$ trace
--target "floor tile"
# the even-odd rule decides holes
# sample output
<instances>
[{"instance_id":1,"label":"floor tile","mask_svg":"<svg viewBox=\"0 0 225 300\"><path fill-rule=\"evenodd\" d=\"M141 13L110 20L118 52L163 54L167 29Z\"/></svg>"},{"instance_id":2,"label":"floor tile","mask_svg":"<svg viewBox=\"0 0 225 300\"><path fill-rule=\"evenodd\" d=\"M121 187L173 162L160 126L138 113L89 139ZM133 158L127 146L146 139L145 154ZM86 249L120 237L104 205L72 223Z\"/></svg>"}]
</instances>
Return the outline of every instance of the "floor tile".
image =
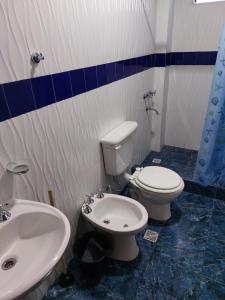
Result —
<instances>
[{"instance_id":1,"label":"floor tile","mask_svg":"<svg viewBox=\"0 0 225 300\"><path fill-rule=\"evenodd\" d=\"M219 240L225 240L225 213L224 209L223 211L215 209L212 214L212 217L210 223L210 233L211 237L215 238Z\"/></svg>"},{"instance_id":2,"label":"floor tile","mask_svg":"<svg viewBox=\"0 0 225 300\"><path fill-rule=\"evenodd\" d=\"M220 190L220 194L215 197L219 196L218 199L220 199L221 200L214 199L214 208L218 210L222 210L225 211L225 189L222 193ZM220 197L222 194L222 200Z\"/></svg>"},{"instance_id":3,"label":"floor tile","mask_svg":"<svg viewBox=\"0 0 225 300\"><path fill-rule=\"evenodd\" d=\"M180 198L176 201L178 202L180 206L189 208L194 207L203 208L207 209L212 210L214 206L214 199L207 197L202 196L204 195L185 193L187 192L183 192L179 197ZM224 204L224 208L225 210L225 206ZM219 204L221 202L220 200Z\"/></svg>"},{"instance_id":4,"label":"floor tile","mask_svg":"<svg viewBox=\"0 0 225 300\"><path fill-rule=\"evenodd\" d=\"M187 299L193 297L198 296L199 284L199 279L198 275L194 273L192 269L188 266L182 266L173 259L169 258L166 256L164 257L160 256L153 259L151 265L147 267L143 275L144 281L144 286L138 286L138 289L136 295L143 295L143 299L160 299Z\"/></svg>"},{"instance_id":5,"label":"floor tile","mask_svg":"<svg viewBox=\"0 0 225 300\"><path fill-rule=\"evenodd\" d=\"M199 292L199 296L198 300L220 300L225 299L225 286L220 284L220 283L210 280L204 281L206 280L201 280L200 283Z\"/></svg>"}]
</instances>

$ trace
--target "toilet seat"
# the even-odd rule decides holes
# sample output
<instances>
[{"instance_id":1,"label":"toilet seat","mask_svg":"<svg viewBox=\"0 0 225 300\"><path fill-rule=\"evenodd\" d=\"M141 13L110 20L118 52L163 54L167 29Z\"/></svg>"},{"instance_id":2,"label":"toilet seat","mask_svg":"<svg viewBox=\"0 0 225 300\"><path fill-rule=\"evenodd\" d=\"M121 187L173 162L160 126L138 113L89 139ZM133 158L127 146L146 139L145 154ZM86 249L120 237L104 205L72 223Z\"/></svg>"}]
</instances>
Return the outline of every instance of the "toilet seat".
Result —
<instances>
[{"instance_id":1,"label":"toilet seat","mask_svg":"<svg viewBox=\"0 0 225 300\"><path fill-rule=\"evenodd\" d=\"M183 184L183 181L179 175L175 172L169 169L163 167L151 166L150 167L146 167L144 168L136 174L135 179L135 183L141 188L147 191L159 193L171 193L176 191L180 189L180 188Z\"/></svg>"}]
</instances>

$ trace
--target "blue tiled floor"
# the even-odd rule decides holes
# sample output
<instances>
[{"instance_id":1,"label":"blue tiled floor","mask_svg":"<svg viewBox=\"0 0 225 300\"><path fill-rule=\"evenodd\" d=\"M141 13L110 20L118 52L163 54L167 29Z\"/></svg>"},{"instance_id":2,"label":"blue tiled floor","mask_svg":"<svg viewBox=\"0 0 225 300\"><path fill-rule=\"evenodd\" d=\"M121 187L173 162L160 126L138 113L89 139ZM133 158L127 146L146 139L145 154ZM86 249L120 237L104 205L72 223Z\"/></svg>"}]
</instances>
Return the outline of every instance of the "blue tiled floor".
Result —
<instances>
[{"instance_id":1,"label":"blue tiled floor","mask_svg":"<svg viewBox=\"0 0 225 300\"><path fill-rule=\"evenodd\" d=\"M140 255L135 261L128 263L119 262L108 259L106 265L101 277L97 280L93 277L87 278L83 273L76 258L71 261L70 268L73 272L75 277L75 281L74 285L66 289L61 288L57 283L49 290L47 295L43 300L58 299L78 300L97 299L110 299L117 300L128 299L137 300L151 299L164 300L187 299L208 300L225 299L225 206L223 201L189 193L183 192L173 205L172 210L172 218L164 224L158 222L150 221L146 228L159 232L159 240L154 244L143 239L144 231L139 234L137 238L140 249Z\"/></svg>"},{"instance_id":2,"label":"blue tiled floor","mask_svg":"<svg viewBox=\"0 0 225 300\"><path fill-rule=\"evenodd\" d=\"M186 300L190 299L203 300L210 300L225 299L225 201L213 198L216 194L209 188L205 190L205 194L195 192L197 188L192 186L192 193L183 192L172 205L172 218L164 224L150 220L145 230L138 235L137 239L140 249L140 254L136 260L128 263L115 261L108 259L100 277L93 276L89 277L85 275L76 257L70 263L70 268L74 275L75 279L74 285L66 289L61 288L56 282L49 290L44 300L62 299L73 300L111 299L116 300ZM141 166L153 165L152 158L162 158L161 166L168 167L179 173L187 182L191 182L198 152L194 151L165 146L161 153L151 152ZM159 239L155 244L144 240L143 236L146 229L150 229L159 232ZM129 194L128 187L124 192ZM225 192L220 192L224 196Z\"/></svg>"},{"instance_id":3,"label":"blue tiled floor","mask_svg":"<svg viewBox=\"0 0 225 300\"><path fill-rule=\"evenodd\" d=\"M147 158L143 161L142 165L143 167L148 166L154 165L158 165L160 164L155 164L151 161L155 158L161 159L161 161L160 166L167 167L173 170L179 174L183 179L192 181L193 176L198 153L197 151L180 148L168 146L164 146L161 152L156 152L152 151Z\"/></svg>"}]
</instances>

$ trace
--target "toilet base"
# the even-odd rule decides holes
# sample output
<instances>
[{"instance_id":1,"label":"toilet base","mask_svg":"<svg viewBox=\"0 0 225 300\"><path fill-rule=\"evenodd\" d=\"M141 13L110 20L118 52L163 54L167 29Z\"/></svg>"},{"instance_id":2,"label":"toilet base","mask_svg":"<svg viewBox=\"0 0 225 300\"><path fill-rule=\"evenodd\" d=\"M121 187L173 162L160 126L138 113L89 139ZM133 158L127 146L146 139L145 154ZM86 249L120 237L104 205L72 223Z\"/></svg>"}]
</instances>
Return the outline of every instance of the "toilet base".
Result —
<instances>
[{"instance_id":1,"label":"toilet base","mask_svg":"<svg viewBox=\"0 0 225 300\"><path fill-rule=\"evenodd\" d=\"M152 199L150 199L145 196L137 189L135 189L131 188L130 191L131 197L136 200L140 202L146 209L148 213L149 218L159 221L167 221L171 216L171 201L167 203L155 204L153 203Z\"/></svg>"},{"instance_id":2,"label":"toilet base","mask_svg":"<svg viewBox=\"0 0 225 300\"><path fill-rule=\"evenodd\" d=\"M116 260L125 261L131 261L135 259L138 255L139 251L139 247L138 246L134 235L111 235L110 238L111 242L112 250L109 256L111 258Z\"/></svg>"},{"instance_id":3,"label":"toilet base","mask_svg":"<svg viewBox=\"0 0 225 300\"><path fill-rule=\"evenodd\" d=\"M171 217L171 213L170 202L169 204L165 204L157 205L150 203L148 203L148 207L146 207L147 213L148 211L149 218L154 219L152 220L162 221L166 221Z\"/></svg>"}]
</instances>

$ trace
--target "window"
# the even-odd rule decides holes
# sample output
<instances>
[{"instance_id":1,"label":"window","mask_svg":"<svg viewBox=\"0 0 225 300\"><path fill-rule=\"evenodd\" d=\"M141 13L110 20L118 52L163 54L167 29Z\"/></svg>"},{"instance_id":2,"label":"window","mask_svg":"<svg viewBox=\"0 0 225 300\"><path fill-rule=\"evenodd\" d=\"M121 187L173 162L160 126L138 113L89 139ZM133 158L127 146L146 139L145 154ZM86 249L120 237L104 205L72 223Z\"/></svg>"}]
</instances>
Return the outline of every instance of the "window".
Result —
<instances>
[{"instance_id":1,"label":"window","mask_svg":"<svg viewBox=\"0 0 225 300\"><path fill-rule=\"evenodd\" d=\"M197 4L207 3L220 2L225 1L225 0L194 0L194 3Z\"/></svg>"}]
</instances>

